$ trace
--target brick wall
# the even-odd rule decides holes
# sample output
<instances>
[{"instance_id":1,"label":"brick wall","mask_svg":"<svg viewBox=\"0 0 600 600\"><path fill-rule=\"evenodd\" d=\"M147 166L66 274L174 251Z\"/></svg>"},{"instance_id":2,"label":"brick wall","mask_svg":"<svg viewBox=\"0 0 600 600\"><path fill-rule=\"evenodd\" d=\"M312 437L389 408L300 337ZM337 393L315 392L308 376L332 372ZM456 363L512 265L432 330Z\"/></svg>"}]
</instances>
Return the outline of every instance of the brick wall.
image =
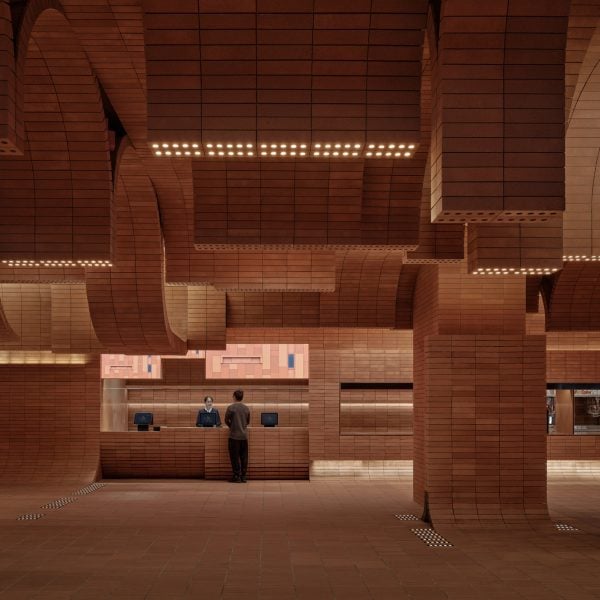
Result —
<instances>
[{"instance_id":1,"label":"brick wall","mask_svg":"<svg viewBox=\"0 0 600 600\"><path fill-rule=\"evenodd\" d=\"M95 478L99 463L100 410L101 389L99 361L97 357L86 364L70 365L0 365L0 408L3 424L3 433L0 437L0 482L90 482Z\"/></svg>"}]
</instances>

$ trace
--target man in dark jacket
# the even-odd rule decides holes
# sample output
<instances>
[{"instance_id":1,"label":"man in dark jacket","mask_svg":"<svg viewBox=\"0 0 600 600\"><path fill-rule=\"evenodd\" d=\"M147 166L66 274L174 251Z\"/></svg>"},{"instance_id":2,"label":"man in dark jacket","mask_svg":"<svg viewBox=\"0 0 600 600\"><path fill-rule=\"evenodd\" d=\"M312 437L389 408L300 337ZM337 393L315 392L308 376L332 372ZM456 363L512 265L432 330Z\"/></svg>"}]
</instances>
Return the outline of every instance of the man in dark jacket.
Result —
<instances>
[{"instance_id":1,"label":"man in dark jacket","mask_svg":"<svg viewBox=\"0 0 600 600\"><path fill-rule=\"evenodd\" d=\"M230 481L237 483L245 483L248 460L248 434L247 429L250 422L250 411L248 407L242 403L244 395L243 390L236 390L233 394L235 402L228 407L225 416L225 422L230 430L229 435L228 446L233 475Z\"/></svg>"}]
</instances>

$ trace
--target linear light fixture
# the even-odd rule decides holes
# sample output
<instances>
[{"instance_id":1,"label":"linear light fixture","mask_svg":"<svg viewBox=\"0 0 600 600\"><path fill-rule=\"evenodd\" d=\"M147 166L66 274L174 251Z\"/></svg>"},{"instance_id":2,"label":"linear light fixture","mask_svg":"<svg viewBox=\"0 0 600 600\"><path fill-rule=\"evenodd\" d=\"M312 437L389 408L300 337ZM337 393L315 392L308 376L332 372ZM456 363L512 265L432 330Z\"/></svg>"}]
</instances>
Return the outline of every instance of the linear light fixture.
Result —
<instances>
[{"instance_id":1,"label":"linear light fixture","mask_svg":"<svg viewBox=\"0 0 600 600\"><path fill-rule=\"evenodd\" d=\"M563 255L563 261L574 262L595 262L600 261L600 256L596 255Z\"/></svg>"},{"instance_id":2,"label":"linear light fixture","mask_svg":"<svg viewBox=\"0 0 600 600\"><path fill-rule=\"evenodd\" d=\"M299 159L307 158L344 159L360 158L389 159L411 158L414 154L417 145L413 143L372 143L329 141L321 141L310 144L297 142L276 142L262 141L258 144L235 142L218 142L177 142L173 143L161 142L155 142L151 144L153 154L158 157L175 158L197 158L202 157L210 159L259 158L270 159L274 158Z\"/></svg>"},{"instance_id":3,"label":"linear light fixture","mask_svg":"<svg viewBox=\"0 0 600 600\"><path fill-rule=\"evenodd\" d=\"M558 271L558 268L537 268L533 267L525 268L484 268L480 267L471 272L472 275L549 275Z\"/></svg>"},{"instance_id":4,"label":"linear light fixture","mask_svg":"<svg viewBox=\"0 0 600 600\"><path fill-rule=\"evenodd\" d=\"M61 268L79 268L84 267L88 268L99 267L113 267L112 262L107 260L72 260L68 259L64 260L42 260L20 259L7 259L1 261L4 266L17 268L26 267L38 267Z\"/></svg>"}]
</instances>

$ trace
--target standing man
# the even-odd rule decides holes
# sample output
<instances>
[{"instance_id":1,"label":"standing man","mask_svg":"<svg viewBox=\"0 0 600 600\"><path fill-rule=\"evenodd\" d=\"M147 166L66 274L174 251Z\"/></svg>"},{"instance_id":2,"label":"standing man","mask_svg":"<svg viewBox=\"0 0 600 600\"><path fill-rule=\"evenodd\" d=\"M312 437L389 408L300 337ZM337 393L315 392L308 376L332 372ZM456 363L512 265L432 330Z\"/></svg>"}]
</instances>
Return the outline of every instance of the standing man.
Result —
<instances>
[{"instance_id":1,"label":"standing man","mask_svg":"<svg viewBox=\"0 0 600 600\"><path fill-rule=\"evenodd\" d=\"M229 434L228 447L233 474L231 482L240 483L246 483L246 476L248 460L248 436L247 429L250 422L250 412L248 407L242 403L244 394L243 390L236 390L233 394L235 402L228 406L225 416L225 422L230 430Z\"/></svg>"}]
</instances>

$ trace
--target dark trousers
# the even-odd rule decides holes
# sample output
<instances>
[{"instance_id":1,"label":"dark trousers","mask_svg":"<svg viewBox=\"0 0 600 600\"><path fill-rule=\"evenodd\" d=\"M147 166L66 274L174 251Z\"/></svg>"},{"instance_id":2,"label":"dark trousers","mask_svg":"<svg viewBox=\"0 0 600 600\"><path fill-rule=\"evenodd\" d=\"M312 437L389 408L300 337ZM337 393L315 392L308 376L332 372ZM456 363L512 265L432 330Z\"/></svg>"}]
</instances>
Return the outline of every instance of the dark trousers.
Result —
<instances>
[{"instance_id":1,"label":"dark trousers","mask_svg":"<svg viewBox=\"0 0 600 600\"><path fill-rule=\"evenodd\" d=\"M240 478L246 476L248 461L248 440L238 440L229 438L228 443L229 454L234 477Z\"/></svg>"}]
</instances>

